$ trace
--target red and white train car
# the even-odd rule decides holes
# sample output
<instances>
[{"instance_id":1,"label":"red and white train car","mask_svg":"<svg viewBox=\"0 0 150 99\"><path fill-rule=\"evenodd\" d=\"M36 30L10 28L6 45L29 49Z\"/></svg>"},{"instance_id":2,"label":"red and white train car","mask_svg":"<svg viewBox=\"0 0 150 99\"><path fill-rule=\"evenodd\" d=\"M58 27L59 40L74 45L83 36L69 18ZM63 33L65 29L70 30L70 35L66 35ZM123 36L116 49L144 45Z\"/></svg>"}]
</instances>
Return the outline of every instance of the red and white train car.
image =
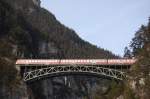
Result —
<instances>
[{"instance_id":1,"label":"red and white train car","mask_svg":"<svg viewBox=\"0 0 150 99\"><path fill-rule=\"evenodd\" d=\"M16 65L71 65L69 64L78 65L130 65L134 64L136 60L134 59L19 59L16 61Z\"/></svg>"}]
</instances>

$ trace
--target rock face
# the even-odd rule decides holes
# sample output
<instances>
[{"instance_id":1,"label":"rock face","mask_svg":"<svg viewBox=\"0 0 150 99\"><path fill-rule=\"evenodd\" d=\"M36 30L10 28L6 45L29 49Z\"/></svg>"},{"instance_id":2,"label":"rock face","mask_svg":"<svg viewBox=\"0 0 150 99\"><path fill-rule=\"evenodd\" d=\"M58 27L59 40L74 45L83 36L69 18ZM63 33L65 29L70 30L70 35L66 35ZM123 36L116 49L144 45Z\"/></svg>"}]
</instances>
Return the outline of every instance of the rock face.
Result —
<instances>
[{"instance_id":1,"label":"rock face","mask_svg":"<svg viewBox=\"0 0 150 99\"><path fill-rule=\"evenodd\" d=\"M32 90L34 94L35 99L85 99L85 98L89 99L93 99L95 97L95 93L99 90L99 95L102 94L102 95L108 91L110 84L111 81L109 80L91 77L83 76L84 77L80 76L66 76L61 77L57 77L44 80L31 83L28 85ZM101 80L103 81L100 81Z\"/></svg>"},{"instance_id":2,"label":"rock face","mask_svg":"<svg viewBox=\"0 0 150 99\"><path fill-rule=\"evenodd\" d=\"M14 60L18 58L61 58L115 58L119 58L110 52L103 49L98 48L95 46L81 39L74 31L63 25L55 18L55 16L46 10L40 7L40 0L0 0L1 7L0 16L0 37L3 39L0 39L1 42L0 47L0 58L7 58L11 60ZM30 83L26 86L22 84L18 87L16 87L17 91L13 91L12 95L8 94L8 98L4 98L7 94L7 90L6 86L0 89L1 95L5 95L0 99L93 99L96 91L100 89L100 94L104 95L108 91L110 84L111 80L98 79L93 77L83 76L63 76L61 77L47 78L47 79L34 82ZM97 86L103 86L99 88ZM9 88L8 91L9 93Z\"/></svg>"},{"instance_id":3,"label":"rock face","mask_svg":"<svg viewBox=\"0 0 150 99\"><path fill-rule=\"evenodd\" d=\"M29 99L28 95L29 96L27 93L27 89L25 84L21 84L20 86L15 89L11 89L10 91L10 88L4 84L5 85L1 85L0 94L0 98L3 99Z\"/></svg>"},{"instance_id":4,"label":"rock face","mask_svg":"<svg viewBox=\"0 0 150 99\"><path fill-rule=\"evenodd\" d=\"M130 90L130 97L136 98L135 99L137 98L138 99L149 99L150 95L149 89L150 91L149 83L148 83L150 79L149 80L150 77L143 75L143 73L139 74L141 73L137 73L133 75L129 78L128 77L128 81L125 83L129 84L125 86L128 87ZM128 95L124 95L124 97L129 97Z\"/></svg>"},{"instance_id":5,"label":"rock face","mask_svg":"<svg viewBox=\"0 0 150 99\"><path fill-rule=\"evenodd\" d=\"M41 1L39 0L33 0L33 2L35 5L40 7L40 5Z\"/></svg>"}]
</instances>

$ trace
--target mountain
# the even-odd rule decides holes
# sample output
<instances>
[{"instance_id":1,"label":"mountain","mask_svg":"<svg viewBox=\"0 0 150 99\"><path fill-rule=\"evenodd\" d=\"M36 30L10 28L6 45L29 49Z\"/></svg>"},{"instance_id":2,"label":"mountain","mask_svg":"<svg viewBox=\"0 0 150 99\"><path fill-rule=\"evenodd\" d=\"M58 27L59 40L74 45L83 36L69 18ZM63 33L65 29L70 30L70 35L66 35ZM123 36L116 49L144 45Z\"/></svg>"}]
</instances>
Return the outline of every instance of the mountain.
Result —
<instances>
[{"instance_id":1,"label":"mountain","mask_svg":"<svg viewBox=\"0 0 150 99\"><path fill-rule=\"evenodd\" d=\"M28 41L28 43L32 44L31 49L33 49L32 53L26 49L22 52L26 52L28 51L30 53L24 53L24 57L32 56L32 58L40 57L43 58L119 58L112 54L112 53L101 48L95 47L97 46L92 45L86 41L82 40L77 34L74 30L70 29L59 22L55 17L55 16L43 8L40 7L40 1L38 0L10 0L6 0L19 15L17 15L17 21L20 27L21 28L25 30L25 31L26 32L19 35L23 35L27 38L25 38L26 42ZM35 47L37 47L35 52Z\"/></svg>"},{"instance_id":2,"label":"mountain","mask_svg":"<svg viewBox=\"0 0 150 99\"><path fill-rule=\"evenodd\" d=\"M54 58L61 59L70 58L74 59L79 58L83 59L84 58L120 58L109 51L99 48L80 38L75 31L67 27L62 24L56 19L54 15L45 9L40 7L40 0L1 0L0 3L0 69L0 98L3 99L85 99L89 99L93 95L99 90L99 94L105 96L111 88L112 81L105 79L98 79L93 77L81 76L73 76L65 77L67 76L51 78L49 79L31 83L31 84L27 85L23 83L15 68L14 62L15 64L16 59L21 58L45 58L49 59ZM65 79L67 79L67 84L65 83Z\"/></svg>"}]
</instances>

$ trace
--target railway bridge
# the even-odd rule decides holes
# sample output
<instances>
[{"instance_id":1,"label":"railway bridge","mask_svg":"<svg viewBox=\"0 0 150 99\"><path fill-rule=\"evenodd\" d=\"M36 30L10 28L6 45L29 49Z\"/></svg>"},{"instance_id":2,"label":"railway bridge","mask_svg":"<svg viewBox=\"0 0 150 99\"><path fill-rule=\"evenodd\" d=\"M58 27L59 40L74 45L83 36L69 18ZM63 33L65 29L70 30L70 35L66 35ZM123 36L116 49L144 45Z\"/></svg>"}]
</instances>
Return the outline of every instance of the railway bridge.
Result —
<instances>
[{"instance_id":1,"label":"railway bridge","mask_svg":"<svg viewBox=\"0 0 150 99\"><path fill-rule=\"evenodd\" d=\"M135 62L137 60L133 59L18 59L16 62L16 67L20 73L24 81L26 82L34 80L36 80L47 77L63 75L81 74L88 75L103 76L119 80L121 80L125 79L126 75L126 73Z\"/></svg>"}]
</instances>

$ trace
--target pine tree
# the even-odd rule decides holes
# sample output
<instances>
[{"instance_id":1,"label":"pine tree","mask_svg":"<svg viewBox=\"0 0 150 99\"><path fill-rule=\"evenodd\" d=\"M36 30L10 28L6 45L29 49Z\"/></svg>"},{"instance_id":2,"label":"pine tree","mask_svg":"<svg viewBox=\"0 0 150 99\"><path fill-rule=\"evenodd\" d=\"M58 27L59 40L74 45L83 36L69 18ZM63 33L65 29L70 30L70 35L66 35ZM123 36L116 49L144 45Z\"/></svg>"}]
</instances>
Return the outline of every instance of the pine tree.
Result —
<instances>
[{"instance_id":1,"label":"pine tree","mask_svg":"<svg viewBox=\"0 0 150 99\"><path fill-rule=\"evenodd\" d=\"M130 50L129 51L128 47L125 47L124 52L124 58L132 58L132 54Z\"/></svg>"}]
</instances>

